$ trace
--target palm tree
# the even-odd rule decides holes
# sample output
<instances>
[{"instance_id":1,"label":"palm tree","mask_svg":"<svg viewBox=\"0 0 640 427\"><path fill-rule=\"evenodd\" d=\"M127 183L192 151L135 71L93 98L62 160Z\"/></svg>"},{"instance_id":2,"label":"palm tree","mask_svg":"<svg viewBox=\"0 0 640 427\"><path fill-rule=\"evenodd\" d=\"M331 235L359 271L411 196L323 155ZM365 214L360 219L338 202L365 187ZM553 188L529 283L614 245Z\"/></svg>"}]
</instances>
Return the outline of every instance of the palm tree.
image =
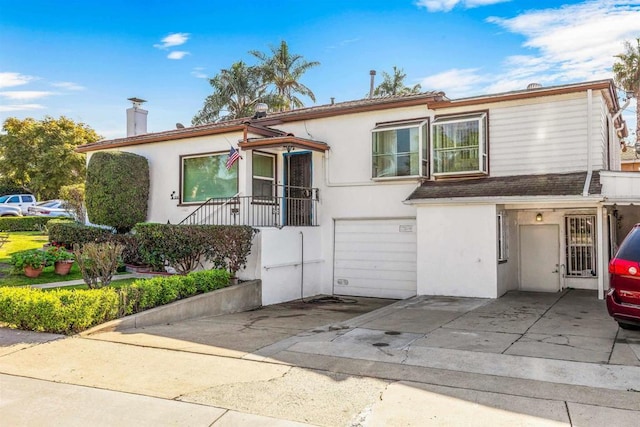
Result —
<instances>
[{"instance_id":1,"label":"palm tree","mask_svg":"<svg viewBox=\"0 0 640 427\"><path fill-rule=\"evenodd\" d=\"M231 69L222 69L218 75L209 80L214 92L205 99L203 107L192 119L192 124L196 125L221 121L250 116L253 114L255 105L265 96L266 86L262 78L261 71L255 67L247 66L242 60L232 64Z\"/></svg>"},{"instance_id":2,"label":"palm tree","mask_svg":"<svg viewBox=\"0 0 640 427\"><path fill-rule=\"evenodd\" d=\"M635 46L629 41L624 41L625 52L614 56L619 59L613 64L614 79L616 84L636 98L636 143L640 143L640 38L637 38Z\"/></svg>"},{"instance_id":3,"label":"palm tree","mask_svg":"<svg viewBox=\"0 0 640 427\"><path fill-rule=\"evenodd\" d=\"M264 81L275 86L274 94L279 102L275 105L271 105L271 109L282 111L303 107L303 102L295 95L298 94L309 97L315 103L315 96L311 90L299 81L303 74L308 70L321 64L316 61L305 61L302 55L290 53L288 46L286 41L282 41L279 47L270 47L271 51L271 55L257 51L250 51L250 53L261 61L258 66L262 72Z\"/></svg>"},{"instance_id":4,"label":"palm tree","mask_svg":"<svg viewBox=\"0 0 640 427\"><path fill-rule=\"evenodd\" d=\"M404 81L406 75L403 71L403 69L399 69L395 66L393 66L393 76L383 71L383 82L375 88L373 95L376 96L403 95L420 93L421 89L421 85L417 84L412 87L405 86Z\"/></svg>"}]
</instances>

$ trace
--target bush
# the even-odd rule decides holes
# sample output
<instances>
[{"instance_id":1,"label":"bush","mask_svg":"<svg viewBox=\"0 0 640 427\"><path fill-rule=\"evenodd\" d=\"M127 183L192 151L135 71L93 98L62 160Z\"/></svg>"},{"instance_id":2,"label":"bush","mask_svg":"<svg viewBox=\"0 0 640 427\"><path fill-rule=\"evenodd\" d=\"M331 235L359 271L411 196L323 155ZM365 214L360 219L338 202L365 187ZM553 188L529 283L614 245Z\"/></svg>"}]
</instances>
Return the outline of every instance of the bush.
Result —
<instances>
[{"instance_id":1,"label":"bush","mask_svg":"<svg viewBox=\"0 0 640 427\"><path fill-rule=\"evenodd\" d=\"M26 266L36 269L42 268L46 266L52 265L53 262L46 252L40 249L31 249L28 250L16 252L11 255L11 262L14 272L22 272Z\"/></svg>"},{"instance_id":2,"label":"bush","mask_svg":"<svg viewBox=\"0 0 640 427\"><path fill-rule=\"evenodd\" d=\"M120 256L122 252L122 246L113 242L104 242L100 243L87 243L82 246L76 245L74 248L75 257L85 282L90 289L94 289L107 286L110 284L113 274L115 274L118 267Z\"/></svg>"},{"instance_id":3,"label":"bush","mask_svg":"<svg viewBox=\"0 0 640 427\"><path fill-rule=\"evenodd\" d=\"M180 299L226 287L229 283L229 273L223 270L205 270L191 273L185 276L161 276L144 280L139 280L120 290L124 308L124 314L132 314L161 305L167 304Z\"/></svg>"},{"instance_id":4,"label":"bush","mask_svg":"<svg viewBox=\"0 0 640 427\"><path fill-rule=\"evenodd\" d=\"M249 226L217 226L215 230L213 243L210 247L206 255L207 259L213 262L216 268L224 268L228 270L233 278L236 272L246 266L247 258L251 250L253 236L259 231Z\"/></svg>"},{"instance_id":5,"label":"bush","mask_svg":"<svg viewBox=\"0 0 640 427\"><path fill-rule=\"evenodd\" d=\"M156 271L162 271L165 262L182 274L195 270L198 266L203 256L214 263L215 267L227 269L233 277L238 270L244 267L251 249L253 236L258 230L248 226L223 226L158 224L147 223L136 225L135 232L143 259Z\"/></svg>"},{"instance_id":6,"label":"bush","mask_svg":"<svg viewBox=\"0 0 640 427\"><path fill-rule=\"evenodd\" d=\"M149 169L147 159L136 154L123 152L99 152L92 155L88 164L86 186L86 207L89 219L92 223L107 225L116 229L119 234L129 232L137 223L146 221L149 192Z\"/></svg>"},{"instance_id":7,"label":"bush","mask_svg":"<svg viewBox=\"0 0 640 427\"><path fill-rule=\"evenodd\" d=\"M210 226L190 225L180 225L145 223L136 225L135 233L143 259L156 271L162 271L165 261L180 274L186 274L194 270L200 265L200 261L207 251L211 241L211 230Z\"/></svg>"},{"instance_id":8,"label":"bush","mask_svg":"<svg viewBox=\"0 0 640 427\"><path fill-rule=\"evenodd\" d=\"M38 231L41 231L46 228L48 228L48 222L53 220L49 217L23 216L25 217L0 217L0 232ZM62 222L64 220L58 220Z\"/></svg>"},{"instance_id":9,"label":"bush","mask_svg":"<svg viewBox=\"0 0 640 427\"><path fill-rule=\"evenodd\" d=\"M45 332L69 334L78 332L93 326L116 318L119 310L119 298L117 292L112 288L106 288L98 290L67 290L63 289L47 291L29 288L7 287L0 287L0 321L21 329Z\"/></svg>"},{"instance_id":10,"label":"bush","mask_svg":"<svg viewBox=\"0 0 640 427\"><path fill-rule=\"evenodd\" d=\"M51 220L47 223L47 227L49 235L49 241L58 245L64 246L69 249L74 247L74 245L83 245L90 242L103 242L112 240L113 233L109 230L93 226L88 226L71 221L57 220Z\"/></svg>"}]
</instances>

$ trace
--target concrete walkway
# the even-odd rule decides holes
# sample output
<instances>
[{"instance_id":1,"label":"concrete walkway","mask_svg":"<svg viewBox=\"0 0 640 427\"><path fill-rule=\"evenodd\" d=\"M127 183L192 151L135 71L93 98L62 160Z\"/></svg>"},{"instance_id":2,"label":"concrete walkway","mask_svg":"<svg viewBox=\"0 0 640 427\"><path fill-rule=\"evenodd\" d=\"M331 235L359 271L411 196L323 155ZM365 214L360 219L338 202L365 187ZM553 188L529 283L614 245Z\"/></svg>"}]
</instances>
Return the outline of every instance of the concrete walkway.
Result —
<instances>
[{"instance_id":1,"label":"concrete walkway","mask_svg":"<svg viewBox=\"0 0 640 427\"><path fill-rule=\"evenodd\" d=\"M357 298L355 304L309 304L294 302L247 312L135 329L68 338L0 329L0 352L0 412L11 425L36 425L53 420L62 425L195 425L293 425L297 423L330 426L445 425L523 425L636 426L640 417L640 332L619 330L593 292L568 291L557 294L511 293L497 300L433 297L419 297L397 302Z\"/></svg>"}]
</instances>

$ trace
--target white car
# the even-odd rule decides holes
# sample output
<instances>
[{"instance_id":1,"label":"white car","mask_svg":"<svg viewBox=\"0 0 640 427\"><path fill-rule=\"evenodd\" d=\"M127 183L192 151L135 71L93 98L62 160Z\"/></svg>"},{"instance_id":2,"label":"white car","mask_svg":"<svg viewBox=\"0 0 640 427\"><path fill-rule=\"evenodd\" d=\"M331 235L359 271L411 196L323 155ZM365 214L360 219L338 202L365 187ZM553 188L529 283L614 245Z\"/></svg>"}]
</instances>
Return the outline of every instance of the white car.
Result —
<instances>
[{"instance_id":1,"label":"white car","mask_svg":"<svg viewBox=\"0 0 640 427\"><path fill-rule=\"evenodd\" d=\"M36 205L36 199L34 195L28 194L13 194L11 195L5 195L0 198L0 206L12 206L20 208L23 215L27 214L28 207Z\"/></svg>"},{"instance_id":2,"label":"white car","mask_svg":"<svg viewBox=\"0 0 640 427\"><path fill-rule=\"evenodd\" d=\"M49 200L47 201L39 202L34 206L28 207L28 215L40 216L59 217L74 218L73 212L66 208L66 202L62 200Z\"/></svg>"},{"instance_id":3,"label":"white car","mask_svg":"<svg viewBox=\"0 0 640 427\"><path fill-rule=\"evenodd\" d=\"M6 217L11 216L15 217L22 216L21 208L8 205L0 205L0 217Z\"/></svg>"}]
</instances>

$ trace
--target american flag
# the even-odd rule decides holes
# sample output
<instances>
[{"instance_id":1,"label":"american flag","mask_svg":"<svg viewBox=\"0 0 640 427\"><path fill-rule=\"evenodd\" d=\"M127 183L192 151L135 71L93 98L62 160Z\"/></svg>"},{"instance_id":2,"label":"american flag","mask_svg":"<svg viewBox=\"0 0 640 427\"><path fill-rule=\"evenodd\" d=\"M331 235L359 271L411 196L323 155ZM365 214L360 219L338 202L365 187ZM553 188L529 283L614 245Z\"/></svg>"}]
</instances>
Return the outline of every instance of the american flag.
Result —
<instances>
[{"instance_id":1,"label":"american flag","mask_svg":"<svg viewBox=\"0 0 640 427\"><path fill-rule=\"evenodd\" d=\"M226 167L229 171L233 166L234 164L240 157L239 151L231 147L226 163Z\"/></svg>"}]
</instances>

